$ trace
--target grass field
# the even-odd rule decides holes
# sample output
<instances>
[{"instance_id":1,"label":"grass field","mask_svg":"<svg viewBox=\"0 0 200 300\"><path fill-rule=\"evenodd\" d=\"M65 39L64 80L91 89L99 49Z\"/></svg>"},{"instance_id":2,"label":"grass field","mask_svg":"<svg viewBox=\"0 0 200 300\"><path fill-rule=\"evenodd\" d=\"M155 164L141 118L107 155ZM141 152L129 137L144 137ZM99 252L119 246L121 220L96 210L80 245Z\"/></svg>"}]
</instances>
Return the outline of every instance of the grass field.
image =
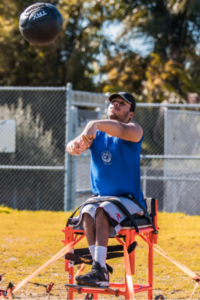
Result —
<instances>
[{"instance_id":1,"label":"grass field","mask_svg":"<svg viewBox=\"0 0 200 300\"><path fill-rule=\"evenodd\" d=\"M4 280L0 284L0 289L6 288L10 280L13 284L17 284L40 267L64 246L61 241L64 237L62 230L65 226L69 213L59 212L50 212L40 211L36 212L28 211L18 211L3 207L0 207L0 274L4 273ZM160 228L158 240L158 245L168 253L197 273L200 273L200 216L188 216L178 213L174 214L164 213L159 213L158 222ZM154 296L162 294L168 299L189 299L195 285L194 281L175 266L156 253L154 255ZM35 286L31 284L27 284L17 291L15 296L21 299L66 299L66 293L64 285L67 281L67 275L64 271L64 259L60 259L48 267L32 281L45 284L52 282L55 284L51 296L46 297L44 288ZM136 275L132 277L134 283L147 283L147 247L141 239L137 239L139 245L136 249ZM111 277L111 281L120 282L124 281L124 269L123 258L110 260L109 264L114 267L114 273ZM200 299L200 284L193 295L192 299ZM135 299L147 299L147 292L135 295ZM87 245L85 239L78 247L83 247ZM107 299L104 295L99 299ZM112 238L111 243L115 243Z\"/></svg>"}]
</instances>

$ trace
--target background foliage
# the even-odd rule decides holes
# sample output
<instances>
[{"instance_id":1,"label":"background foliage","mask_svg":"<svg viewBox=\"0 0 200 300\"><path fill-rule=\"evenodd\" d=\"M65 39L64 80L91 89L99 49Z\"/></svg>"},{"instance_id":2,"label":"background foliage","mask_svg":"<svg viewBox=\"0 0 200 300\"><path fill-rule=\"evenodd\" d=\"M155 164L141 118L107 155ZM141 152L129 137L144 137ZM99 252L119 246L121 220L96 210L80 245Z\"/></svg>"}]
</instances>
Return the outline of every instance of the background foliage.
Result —
<instances>
[{"instance_id":1,"label":"background foliage","mask_svg":"<svg viewBox=\"0 0 200 300\"><path fill-rule=\"evenodd\" d=\"M55 42L47 46L37 46L29 43L20 35L18 21L21 12L28 6L37 1L33 0L6 1L2 0L0 4L0 85L15 86L65 86L68 81L72 82L74 90L78 90L102 92L111 92L125 90L133 94L137 101L148 102L161 102L165 100L172 102L183 102L188 101L188 93L200 93L200 54L199 50L200 26L200 0L92 0L47 0L60 10L64 19L63 30ZM33 114L34 122L38 112L44 122L44 131L52 130L52 141L56 140L60 133L64 138L65 114L65 103L52 97L51 102L46 99L42 102L38 97L34 97L27 101L23 99L23 110L30 103ZM145 47L151 42L152 53L142 55L139 49L134 51L138 36L142 39ZM6 104L10 107L14 104L16 109L18 103L18 97L4 99L0 96L0 106ZM65 149L63 143L56 145L63 155ZM47 107L54 113L46 113Z\"/></svg>"},{"instance_id":2,"label":"background foliage","mask_svg":"<svg viewBox=\"0 0 200 300\"><path fill-rule=\"evenodd\" d=\"M27 86L63 86L70 80L75 90L102 91L125 90L138 94L138 101L148 85L149 97L143 97L142 101L161 101L168 98L168 92L175 92L181 99L186 97L189 92L199 92L199 62L200 8L200 0L116 0L102 1L96 0L92 1L82 0L48 0L61 11L64 21L62 32L56 41L48 46L36 46L28 43L20 34L18 27L19 14L29 5L38 1L30 0L8 1L3 0L0 5L0 85ZM134 53L132 45L137 37L141 37L144 42L149 36L153 44L153 54L141 57L140 53ZM115 40L109 32L112 24L117 24L116 29ZM111 27L114 32L115 27Z\"/></svg>"}]
</instances>

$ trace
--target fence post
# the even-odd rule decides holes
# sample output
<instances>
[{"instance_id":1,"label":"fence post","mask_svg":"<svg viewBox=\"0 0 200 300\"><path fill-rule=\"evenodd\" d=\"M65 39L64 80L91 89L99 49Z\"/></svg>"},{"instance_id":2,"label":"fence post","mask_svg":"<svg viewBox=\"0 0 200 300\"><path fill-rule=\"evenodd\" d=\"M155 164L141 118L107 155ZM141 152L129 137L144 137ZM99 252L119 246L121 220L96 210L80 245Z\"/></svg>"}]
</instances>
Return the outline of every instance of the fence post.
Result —
<instances>
[{"instance_id":1,"label":"fence post","mask_svg":"<svg viewBox=\"0 0 200 300\"><path fill-rule=\"evenodd\" d=\"M166 106L164 109L164 155L168 155L168 147L167 143L168 139L168 109ZM168 206L168 202L167 187L168 182L166 179L164 187L163 208L164 211L167 211ZM168 163L167 159L164 159L164 177L166 178L168 175L167 169L168 167Z\"/></svg>"},{"instance_id":2,"label":"fence post","mask_svg":"<svg viewBox=\"0 0 200 300\"><path fill-rule=\"evenodd\" d=\"M70 154L65 150L65 161L64 168L65 166L64 185L64 210L65 212L70 210ZM67 83L66 102L66 113L65 132L65 147L70 140L71 132L71 101L72 85L71 83Z\"/></svg>"},{"instance_id":3,"label":"fence post","mask_svg":"<svg viewBox=\"0 0 200 300\"><path fill-rule=\"evenodd\" d=\"M75 208L76 204L76 190L77 172L77 156L74 156L70 155L70 163L69 168L70 172L69 185L69 208L70 210ZM72 105L70 113L71 117L71 125L70 123L71 128L71 132L70 140L74 139L78 134L78 108L73 106Z\"/></svg>"},{"instance_id":4,"label":"fence post","mask_svg":"<svg viewBox=\"0 0 200 300\"><path fill-rule=\"evenodd\" d=\"M105 94L107 98L106 98L105 102L106 108L104 110L106 117L107 120L108 118L107 113L109 105L110 105L110 103L108 99L108 98L110 94L111 93L107 93Z\"/></svg>"}]
</instances>

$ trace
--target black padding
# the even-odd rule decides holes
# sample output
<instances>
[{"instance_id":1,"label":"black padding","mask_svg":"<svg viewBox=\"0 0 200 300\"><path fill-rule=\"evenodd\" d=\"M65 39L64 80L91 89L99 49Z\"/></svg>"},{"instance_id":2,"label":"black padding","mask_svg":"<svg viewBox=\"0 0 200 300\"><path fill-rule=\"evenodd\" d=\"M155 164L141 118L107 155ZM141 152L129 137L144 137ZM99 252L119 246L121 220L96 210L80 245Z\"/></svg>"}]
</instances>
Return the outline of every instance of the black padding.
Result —
<instances>
[{"instance_id":1,"label":"black padding","mask_svg":"<svg viewBox=\"0 0 200 300\"><path fill-rule=\"evenodd\" d=\"M145 200L147 207L147 211L152 218L155 217L156 213L155 206L155 201L157 201L153 198L146 198L143 200ZM135 220L138 227L148 225L152 224L151 223L146 217L142 217L137 214L135 214L131 215L133 216ZM120 223L121 226L124 227L132 227L131 221L130 221L128 217L121 222Z\"/></svg>"},{"instance_id":2,"label":"black padding","mask_svg":"<svg viewBox=\"0 0 200 300\"><path fill-rule=\"evenodd\" d=\"M65 255L65 259L70 260L75 262L75 264L81 264L83 263L88 264L92 264L92 259L91 255L86 256L88 257L81 256L77 254L71 253L66 253Z\"/></svg>"},{"instance_id":3,"label":"black padding","mask_svg":"<svg viewBox=\"0 0 200 300\"><path fill-rule=\"evenodd\" d=\"M90 255L90 253L89 248L81 248L79 249L74 249L74 254L83 255Z\"/></svg>"},{"instance_id":4,"label":"black padding","mask_svg":"<svg viewBox=\"0 0 200 300\"><path fill-rule=\"evenodd\" d=\"M135 221L138 227L141 226L147 225L151 224L149 220L144 217L142 217L137 214L133 214L133 216L135 219ZM119 224L123 227L131 227L133 226L131 221L129 221L131 220L127 218L125 219ZM72 218L69 218L68 221L68 226L73 224L73 225L77 224L73 222L72 224L71 220L72 222ZM83 253L79 253L79 254L83 254ZM88 254L86 253L84 253L84 254ZM89 251L88 253L89 254Z\"/></svg>"},{"instance_id":5,"label":"black padding","mask_svg":"<svg viewBox=\"0 0 200 300\"><path fill-rule=\"evenodd\" d=\"M72 216L72 218L68 218L67 222L66 227L70 225L76 225L78 222L78 220L74 222L72 222L73 218Z\"/></svg>"},{"instance_id":6,"label":"black padding","mask_svg":"<svg viewBox=\"0 0 200 300\"><path fill-rule=\"evenodd\" d=\"M155 205L155 201L157 201L153 198L146 198L144 199L147 205L147 210L149 214L152 218L154 218L156 214ZM134 218L135 222L139 228L141 226L151 225L151 222L145 217L141 217L141 216L137 214L133 214L132 217ZM127 217L127 218L123 220L120 224L123 227L129 227L129 228L133 227L133 225L130 219L130 218ZM69 218L67 224L70 225L75 225L79 222L77 220L77 223L75 222L72 223L72 219L74 218Z\"/></svg>"},{"instance_id":7,"label":"black padding","mask_svg":"<svg viewBox=\"0 0 200 300\"><path fill-rule=\"evenodd\" d=\"M129 254L134 251L137 245L137 242L135 241L130 245L129 246L127 250Z\"/></svg>"},{"instance_id":8,"label":"black padding","mask_svg":"<svg viewBox=\"0 0 200 300\"><path fill-rule=\"evenodd\" d=\"M152 218L154 218L156 216L155 201L157 201L153 198L144 198L147 208L147 211Z\"/></svg>"},{"instance_id":9,"label":"black padding","mask_svg":"<svg viewBox=\"0 0 200 300\"><path fill-rule=\"evenodd\" d=\"M156 215L156 199L152 198L152 203L151 201L152 209L152 214L151 212L152 217L155 217Z\"/></svg>"},{"instance_id":10,"label":"black padding","mask_svg":"<svg viewBox=\"0 0 200 300\"><path fill-rule=\"evenodd\" d=\"M114 245L112 246L108 246L107 249L108 249L107 252L119 251L123 251L123 246L121 245Z\"/></svg>"},{"instance_id":11,"label":"black padding","mask_svg":"<svg viewBox=\"0 0 200 300\"><path fill-rule=\"evenodd\" d=\"M81 256L77 255L80 257L76 260L72 259L72 256L66 256L66 259L71 260L75 262L74 264L76 264L74 265L84 263L88 264L92 264L92 259L91 255L85 256ZM107 260L108 260L116 258L123 257L124 255L124 253L122 252L114 252L110 253L107 253L106 261Z\"/></svg>"},{"instance_id":12,"label":"black padding","mask_svg":"<svg viewBox=\"0 0 200 300\"><path fill-rule=\"evenodd\" d=\"M138 218L134 220L136 221L138 227L142 226L149 225L151 224L149 220L149 219L139 216L141 217L136 217ZM121 226L124 227L130 227L131 229L132 225L132 222L127 218L125 219L121 222L120 223Z\"/></svg>"},{"instance_id":13,"label":"black padding","mask_svg":"<svg viewBox=\"0 0 200 300\"><path fill-rule=\"evenodd\" d=\"M90 255L90 253L89 248L81 248L79 249L74 249L74 254L83 255ZM114 246L109 246L108 245L107 250L108 254L110 252L119 251L123 251L123 246L121 245L112 245Z\"/></svg>"},{"instance_id":14,"label":"black padding","mask_svg":"<svg viewBox=\"0 0 200 300\"><path fill-rule=\"evenodd\" d=\"M66 253L65 255L65 259L69 260L74 262L74 265L86 263L85 264L93 265L92 264L93 261L91 255L83 256L78 255L73 253ZM111 259L117 257L122 257L123 255L123 253L115 253L118 255L114 255L114 253L110 253L109 257L111 257L106 259ZM109 265L106 263L107 268L110 273L112 274L113 272L113 268Z\"/></svg>"},{"instance_id":15,"label":"black padding","mask_svg":"<svg viewBox=\"0 0 200 300\"><path fill-rule=\"evenodd\" d=\"M107 202L110 202L114 204L119 207L122 212L131 220L131 222L135 228L136 232L139 233L139 231L136 223L134 218L133 217L130 213L128 209L124 206L120 200L116 198L111 198L113 199L106 199ZM97 202L97 201L91 200L87 200L87 203L85 202L83 203L76 209L68 220L67 222L67 226L69 225L72 219L78 210L80 210L85 204L96 204ZM105 201L106 200L97 200L101 203ZM78 224L74 222L73 225L74 225ZM139 205L140 207L140 204Z\"/></svg>"},{"instance_id":16,"label":"black padding","mask_svg":"<svg viewBox=\"0 0 200 300\"><path fill-rule=\"evenodd\" d=\"M92 259L91 255L83 256L72 253L66 253L65 255L65 259L69 260L74 262L74 265L81 264L86 263L84 264L92 265L93 260ZM122 252L114 252L110 253L107 253L107 257L106 260L122 257L124 256L124 253ZM108 268L110 273L112 273L112 267L107 264Z\"/></svg>"},{"instance_id":17,"label":"black padding","mask_svg":"<svg viewBox=\"0 0 200 300\"><path fill-rule=\"evenodd\" d=\"M122 252L114 252L112 253L107 253L107 257L106 260L117 258L125 256L124 255L124 253Z\"/></svg>"}]
</instances>

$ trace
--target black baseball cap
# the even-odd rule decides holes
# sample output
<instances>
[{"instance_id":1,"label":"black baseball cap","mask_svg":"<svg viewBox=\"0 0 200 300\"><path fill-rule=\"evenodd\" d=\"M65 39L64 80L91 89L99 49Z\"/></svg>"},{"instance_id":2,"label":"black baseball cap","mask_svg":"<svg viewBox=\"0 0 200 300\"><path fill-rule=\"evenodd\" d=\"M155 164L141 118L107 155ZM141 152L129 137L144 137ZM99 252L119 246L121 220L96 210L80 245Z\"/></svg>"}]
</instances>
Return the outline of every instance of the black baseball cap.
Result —
<instances>
[{"instance_id":1,"label":"black baseball cap","mask_svg":"<svg viewBox=\"0 0 200 300\"><path fill-rule=\"evenodd\" d=\"M132 105L133 112L134 110L135 112L136 105L135 98L130 94L126 92L122 91L120 92L111 94L108 98L109 102L110 101L116 97L119 96L124 99L124 100Z\"/></svg>"}]
</instances>

